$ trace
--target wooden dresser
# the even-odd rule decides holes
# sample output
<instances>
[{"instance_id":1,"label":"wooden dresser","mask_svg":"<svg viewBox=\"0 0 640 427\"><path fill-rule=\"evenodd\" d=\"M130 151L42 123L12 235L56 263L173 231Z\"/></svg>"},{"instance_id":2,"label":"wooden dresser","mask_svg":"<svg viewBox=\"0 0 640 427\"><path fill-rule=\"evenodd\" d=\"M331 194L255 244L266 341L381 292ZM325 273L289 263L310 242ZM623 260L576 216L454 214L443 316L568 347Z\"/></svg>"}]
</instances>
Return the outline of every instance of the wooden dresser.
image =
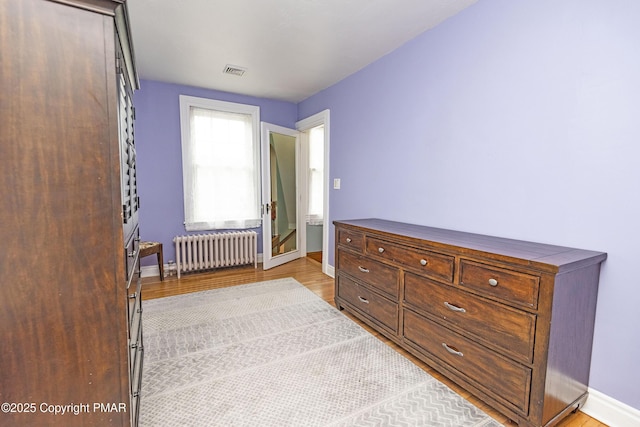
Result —
<instances>
[{"instance_id":1,"label":"wooden dresser","mask_svg":"<svg viewBox=\"0 0 640 427\"><path fill-rule=\"evenodd\" d=\"M1 426L136 426L143 356L138 246L138 207L132 92L138 85L124 0L8 0L0 2L0 157L3 165L0 171L0 278L0 402L4 404L0 419Z\"/></svg>"},{"instance_id":2,"label":"wooden dresser","mask_svg":"<svg viewBox=\"0 0 640 427\"><path fill-rule=\"evenodd\" d=\"M587 396L593 332L600 266L606 258L606 253L520 241L374 219L336 221L336 306L349 311L428 364L519 424L526 426L551 426L583 404Z\"/></svg>"}]
</instances>

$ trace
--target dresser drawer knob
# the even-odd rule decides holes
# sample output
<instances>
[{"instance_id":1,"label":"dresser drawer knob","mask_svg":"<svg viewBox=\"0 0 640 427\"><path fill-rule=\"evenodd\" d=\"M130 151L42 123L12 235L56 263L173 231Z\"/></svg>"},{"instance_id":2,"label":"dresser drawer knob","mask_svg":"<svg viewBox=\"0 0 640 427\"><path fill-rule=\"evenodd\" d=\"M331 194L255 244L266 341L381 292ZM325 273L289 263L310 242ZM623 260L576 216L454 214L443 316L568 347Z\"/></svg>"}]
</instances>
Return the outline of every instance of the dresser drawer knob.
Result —
<instances>
[{"instance_id":1,"label":"dresser drawer knob","mask_svg":"<svg viewBox=\"0 0 640 427\"><path fill-rule=\"evenodd\" d=\"M492 278L491 277L488 281L489 285L494 287L498 285L498 281L496 279Z\"/></svg>"},{"instance_id":2,"label":"dresser drawer knob","mask_svg":"<svg viewBox=\"0 0 640 427\"><path fill-rule=\"evenodd\" d=\"M369 301L367 299L360 296L358 296L358 299L362 302L368 304L369 304Z\"/></svg>"},{"instance_id":3,"label":"dresser drawer knob","mask_svg":"<svg viewBox=\"0 0 640 427\"><path fill-rule=\"evenodd\" d=\"M370 270L365 268L361 266L358 266L358 268L361 272L365 273L369 273L370 271Z\"/></svg>"},{"instance_id":4,"label":"dresser drawer knob","mask_svg":"<svg viewBox=\"0 0 640 427\"><path fill-rule=\"evenodd\" d=\"M382 253L386 250L382 247L379 247L378 250L379 253Z\"/></svg>"},{"instance_id":5,"label":"dresser drawer knob","mask_svg":"<svg viewBox=\"0 0 640 427\"><path fill-rule=\"evenodd\" d=\"M466 309L456 306L445 301L444 304L446 307L452 311L456 312L465 313L466 311Z\"/></svg>"},{"instance_id":6,"label":"dresser drawer knob","mask_svg":"<svg viewBox=\"0 0 640 427\"><path fill-rule=\"evenodd\" d=\"M445 343L442 343L442 346L450 353L458 356L463 357L463 353L449 346Z\"/></svg>"},{"instance_id":7,"label":"dresser drawer knob","mask_svg":"<svg viewBox=\"0 0 640 427\"><path fill-rule=\"evenodd\" d=\"M346 240L347 243L351 243L352 241L352 239L347 237Z\"/></svg>"},{"instance_id":8,"label":"dresser drawer knob","mask_svg":"<svg viewBox=\"0 0 640 427\"><path fill-rule=\"evenodd\" d=\"M428 263L429 262L425 259L421 259L420 262L420 263L422 266L426 266Z\"/></svg>"}]
</instances>

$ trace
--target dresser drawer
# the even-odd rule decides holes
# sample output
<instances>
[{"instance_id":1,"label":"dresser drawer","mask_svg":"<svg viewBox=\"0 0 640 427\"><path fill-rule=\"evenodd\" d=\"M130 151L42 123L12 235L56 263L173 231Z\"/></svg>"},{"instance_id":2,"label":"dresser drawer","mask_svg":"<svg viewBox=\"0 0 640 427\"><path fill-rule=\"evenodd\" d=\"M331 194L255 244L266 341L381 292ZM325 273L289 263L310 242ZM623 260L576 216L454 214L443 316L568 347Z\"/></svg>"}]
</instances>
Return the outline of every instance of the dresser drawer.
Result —
<instances>
[{"instance_id":1,"label":"dresser drawer","mask_svg":"<svg viewBox=\"0 0 640 427\"><path fill-rule=\"evenodd\" d=\"M453 286L440 284L410 273L405 273L405 291L404 296L405 302L469 333L473 334L480 340L497 347L504 353L526 363L533 362L533 350L536 319L535 315L527 312L509 307L502 304L484 299L454 288Z\"/></svg>"},{"instance_id":2,"label":"dresser drawer","mask_svg":"<svg viewBox=\"0 0 640 427\"><path fill-rule=\"evenodd\" d=\"M144 355L144 350L142 346L138 350L135 365L131 371L132 372L130 380L131 388L131 408L132 414L135 414L135 419L138 418L137 414L139 406L140 397L142 382L143 365Z\"/></svg>"},{"instance_id":3,"label":"dresser drawer","mask_svg":"<svg viewBox=\"0 0 640 427\"><path fill-rule=\"evenodd\" d=\"M447 281L452 283L454 267L454 257L430 251L412 248L393 244L377 238L367 237L366 240L365 250L366 254L379 257L417 271L422 274Z\"/></svg>"},{"instance_id":4,"label":"dresser drawer","mask_svg":"<svg viewBox=\"0 0 640 427\"><path fill-rule=\"evenodd\" d=\"M139 392L135 396L133 395L131 396L130 411L130 418L131 426L136 426L138 425L137 421L139 418L140 396Z\"/></svg>"},{"instance_id":5,"label":"dresser drawer","mask_svg":"<svg viewBox=\"0 0 640 427\"><path fill-rule=\"evenodd\" d=\"M345 229L337 229L337 243L343 247L347 247L362 253L364 248L364 235L363 233Z\"/></svg>"},{"instance_id":6,"label":"dresser drawer","mask_svg":"<svg viewBox=\"0 0 640 427\"><path fill-rule=\"evenodd\" d=\"M127 282L131 281L134 273L137 269L136 264L139 258L139 243L140 241L137 230L132 236L125 248L124 253L126 269L126 275L125 279Z\"/></svg>"},{"instance_id":7,"label":"dresser drawer","mask_svg":"<svg viewBox=\"0 0 640 427\"><path fill-rule=\"evenodd\" d=\"M539 289L539 277L532 275L517 272L464 260L461 260L461 267L460 284L489 296L498 298L510 303L514 303L522 305L526 307L537 308L538 295Z\"/></svg>"},{"instance_id":8,"label":"dresser drawer","mask_svg":"<svg viewBox=\"0 0 640 427\"><path fill-rule=\"evenodd\" d=\"M129 362L130 374L132 379L131 383L132 391L135 390L133 387L134 386L133 381L136 377L136 371L140 370L141 362L140 356L142 351L143 346L142 341L142 333L141 324L138 324L138 327L136 327L137 334L135 337L128 340L129 350Z\"/></svg>"},{"instance_id":9,"label":"dresser drawer","mask_svg":"<svg viewBox=\"0 0 640 427\"><path fill-rule=\"evenodd\" d=\"M129 323L129 333L131 338L131 330L133 326L134 320L138 319L138 323L142 312L141 301L141 283L139 279L133 283L136 283L136 287L130 287L128 292L127 299L127 316Z\"/></svg>"},{"instance_id":10,"label":"dresser drawer","mask_svg":"<svg viewBox=\"0 0 640 427\"><path fill-rule=\"evenodd\" d=\"M395 300L398 300L399 290L399 269L372 260L363 256L359 256L343 251L338 251L338 264L340 270L370 285L387 294Z\"/></svg>"},{"instance_id":11,"label":"dresser drawer","mask_svg":"<svg viewBox=\"0 0 640 427\"><path fill-rule=\"evenodd\" d=\"M398 332L398 304L387 299L343 276L338 276L337 281L338 296L351 305L396 333Z\"/></svg>"},{"instance_id":12,"label":"dresser drawer","mask_svg":"<svg viewBox=\"0 0 640 427\"><path fill-rule=\"evenodd\" d=\"M404 309L404 337L425 352L433 356L460 373L477 387L494 396L509 403L513 408L524 415L528 413L529 398L531 385L531 369L501 357L496 353L410 311Z\"/></svg>"}]
</instances>

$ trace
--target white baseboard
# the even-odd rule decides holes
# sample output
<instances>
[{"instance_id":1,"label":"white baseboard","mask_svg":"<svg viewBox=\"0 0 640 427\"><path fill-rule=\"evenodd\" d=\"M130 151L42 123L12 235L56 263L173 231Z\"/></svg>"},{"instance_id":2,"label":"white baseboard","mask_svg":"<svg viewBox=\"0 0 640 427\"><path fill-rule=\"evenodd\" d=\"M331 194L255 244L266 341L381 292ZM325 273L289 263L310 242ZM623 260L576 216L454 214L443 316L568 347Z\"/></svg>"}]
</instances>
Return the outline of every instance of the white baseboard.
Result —
<instances>
[{"instance_id":1,"label":"white baseboard","mask_svg":"<svg viewBox=\"0 0 640 427\"><path fill-rule=\"evenodd\" d=\"M159 277L160 273L158 265L156 264L149 266L141 266L141 277ZM260 264L263 262L263 256L260 252L257 257L257 263ZM165 276L169 270L169 265L165 263L164 266Z\"/></svg>"},{"instance_id":2,"label":"white baseboard","mask_svg":"<svg viewBox=\"0 0 640 427\"><path fill-rule=\"evenodd\" d=\"M140 270L141 270L141 277L152 277L154 276L159 277L160 274L158 265L154 265L150 266L142 266ZM168 267L167 263L164 267L165 271Z\"/></svg>"},{"instance_id":3,"label":"white baseboard","mask_svg":"<svg viewBox=\"0 0 640 427\"><path fill-rule=\"evenodd\" d=\"M153 265L149 266L141 266L141 277L159 277L159 269L157 265ZM335 279L335 267L331 265L327 265L325 274ZM258 264L262 263L262 254L258 254ZM165 274L168 270L168 264L164 264Z\"/></svg>"},{"instance_id":4,"label":"white baseboard","mask_svg":"<svg viewBox=\"0 0 640 427\"><path fill-rule=\"evenodd\" d=\"M335 267L327 264L326 271L326 272L324 273L333 278L335 278Z\"/></svg>"},{"instance_id":5,"label":"white baseboard","mask_svg":"<svg viewBox=\"0 0 640 427\"><path fill-rule=\"evenodd\" d=\"M591 417L596 419L608 425L618 427L634 427L640 425L640 410L634 408L610 397L594 389L589 388L589 396L586 401L584 406L580 410Z\"/></svg>"}]
</instances>

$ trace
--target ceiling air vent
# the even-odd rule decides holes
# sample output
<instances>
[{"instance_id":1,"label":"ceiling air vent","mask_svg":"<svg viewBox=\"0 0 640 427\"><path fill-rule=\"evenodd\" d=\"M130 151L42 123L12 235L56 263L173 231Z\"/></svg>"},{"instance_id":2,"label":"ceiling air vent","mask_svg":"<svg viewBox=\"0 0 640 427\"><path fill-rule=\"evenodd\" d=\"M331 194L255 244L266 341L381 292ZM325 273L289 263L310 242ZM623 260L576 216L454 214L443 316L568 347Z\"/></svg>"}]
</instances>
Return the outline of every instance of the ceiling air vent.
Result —
<instances>
[{"instance_id":1,"label":"ceiling air vent","mask_svg":"<svg viewBox=\"0 0 640 427\"><path fill-rule=\"evenodd\" d=\"M239 76L243 76L247 69L242 67L231 65L226 65L223 71L223 73L228 74Z\"/></svg>"}]
</instances>

